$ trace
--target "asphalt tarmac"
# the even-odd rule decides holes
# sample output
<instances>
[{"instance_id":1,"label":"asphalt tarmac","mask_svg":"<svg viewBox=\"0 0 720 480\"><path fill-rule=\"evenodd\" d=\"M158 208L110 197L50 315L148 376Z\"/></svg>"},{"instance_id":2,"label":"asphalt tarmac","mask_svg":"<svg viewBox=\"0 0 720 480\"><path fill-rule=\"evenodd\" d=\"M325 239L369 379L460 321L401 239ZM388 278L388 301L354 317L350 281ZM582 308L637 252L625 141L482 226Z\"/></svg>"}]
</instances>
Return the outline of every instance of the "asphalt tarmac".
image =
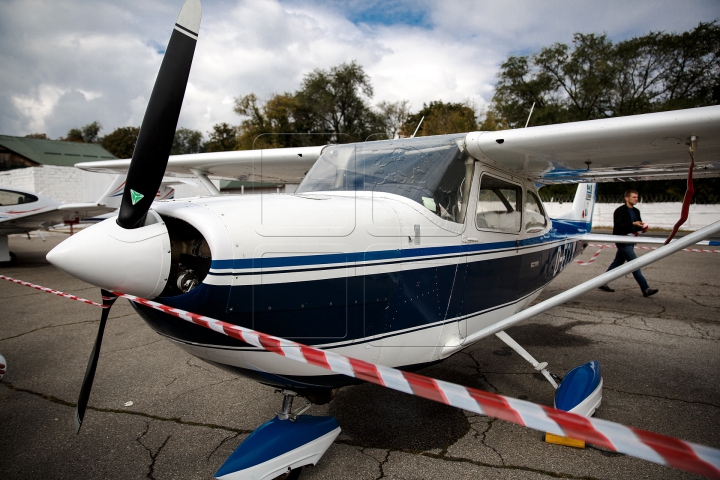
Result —
<instances>
[{"instance_id":1,"label":"asphalt tarmac","mask_svg":"<svg viewBox=\"0 0 720 480\"><path fill-rule=\"evenodd\" d=\"M4 479L195 479L208 479L251 431L274 415L282 399L272 389L222 371L188 355L150 330L123 299L111 311L89 406L81 432L75 436L72 424L74 407L98 325L100 309L4 281L0 283L0 351L8 360L8 372L0 382L0 477ZM604 399L596 416L720 449L720 254L682 252L642 269L651 286L661 293L645 299L631 276L613 282L616 293L595 291L508 330L509 334L558 374L593 359L599 360L604 374ZM591 447L582 449L546 444L542 433L367 384L342 389L329 405L310 409L309 414L334 414L344 431L316 467L304 469L301 479L432 479L651 478L656 479L697 478L684 472ZM494 337L484 340L441 363L420 371L425 375L552 406L553 388L520 357ZM10 237L10 247L19 257L18 265L0 270L6 275L100 301L100 291L57 270L45 261L45 253L65 237L56 234L43 243L38 238ZM603 272L615 253L607 248L591 266L571 265L544 291L542 300ZM587 261L596 250L590 246L580 258Z\"/></svg>"}]
</instances>

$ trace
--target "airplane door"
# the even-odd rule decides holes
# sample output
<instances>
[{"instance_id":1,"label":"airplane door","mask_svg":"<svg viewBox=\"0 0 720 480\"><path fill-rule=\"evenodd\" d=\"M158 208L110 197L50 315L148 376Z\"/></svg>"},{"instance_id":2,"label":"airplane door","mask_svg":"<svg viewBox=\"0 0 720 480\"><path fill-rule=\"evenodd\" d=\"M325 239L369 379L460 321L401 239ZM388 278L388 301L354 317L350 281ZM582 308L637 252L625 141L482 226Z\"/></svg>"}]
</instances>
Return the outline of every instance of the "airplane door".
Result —
<instances>
[{"instance_id":1,"label":"airplane door","mask_svg":"<svg viewBox=\"0 0 720 480\"><path fill-rule=\"evenodd\" d=\"M456 314L459 319L459 331L462 338L508 315L516 307L520 290L519 275L522 259L518 249L522 224L522 186L510 177L499 173L481 172L478 188L472 190L476 200L474 213L468 216L468 238L466 238L467 262L463 271L458 271L458 278L463 277L460 305L456 304Z\"/></svg>"},{"instance_id":2,"label":"airplane door","mask_svg":"<svg viewBox=\"0 0 720 480\"><path fill-rule=\"evenodd\" d=\"M521 253L521 259L519 289L519 296L524 297L531 295L543 286L547 282L552 269L551 259L553 259L552 250L542 249L541 238L547 231L549 227L549 222L543 208L542 203L536 193L527 190L525 195L524 210L523 234L524 238Z\"/></svg>"}]
</instances>

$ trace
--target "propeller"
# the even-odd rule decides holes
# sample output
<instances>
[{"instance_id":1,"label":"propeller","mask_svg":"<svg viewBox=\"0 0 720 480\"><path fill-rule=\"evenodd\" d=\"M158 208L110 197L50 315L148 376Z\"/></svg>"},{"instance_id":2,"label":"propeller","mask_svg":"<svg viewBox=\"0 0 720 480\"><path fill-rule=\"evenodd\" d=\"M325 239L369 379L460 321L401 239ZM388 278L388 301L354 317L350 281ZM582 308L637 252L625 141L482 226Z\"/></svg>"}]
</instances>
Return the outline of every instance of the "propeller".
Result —
<instances>
[{"instance_id":1,"label":"propeller","mask_svg":"<svg viewBox=\"0 0 720 480\"><path fill-rule=\"evenodd\" d=\"M78 434L81 427L89 398L99 357L100 349L107 319L109 315L110 309L116 300L116 296L107 290L101 289L103 303L101 317L94 346L87 366L82 386L79 395L74 419L75 433Z\"/></svg>"},{"instance_id":2,"label":"propeller","mask_svg":"<svg viewBox=\"0 0 720 480\"><path fill-rule=\"evenodd\" d=\"M201 17L201 6L199 0L187 0L182 7L166 50L141 126L138 138L130 164L117 221L118 225L126 229L134 229L142 226L147 213L161 184L171 149L189 75L198 35Z\"/></svg>"},{"instance_id":3,"label":"propeller","mask_svg":"<svg viewBox=\"0 0 720 480\"><path fill-rule=\"evenodd\" d=\"M166 168L188 80L201 20L201 0L186 0L180 12L165 53L143 120L127 176L116 227L126 231L142 227L156 193L160 187ZM77 404L74 422L76 434L80 430L87 406L97 366L104 331L110 309L117 297L108 290L102 288L103 308L95 342L87 367ZM47 257L52 263L62 265L75 263L80 243L54 249ZM141 247L138 237L134 243L137 256L142 257ZM103 246L89 245L86 254ZM90 268L90 276L94 277L94 269ZM154 252L153 244L146 248ZM88 267L82 264L81 269Z\"/></svg>"}]
</instances>

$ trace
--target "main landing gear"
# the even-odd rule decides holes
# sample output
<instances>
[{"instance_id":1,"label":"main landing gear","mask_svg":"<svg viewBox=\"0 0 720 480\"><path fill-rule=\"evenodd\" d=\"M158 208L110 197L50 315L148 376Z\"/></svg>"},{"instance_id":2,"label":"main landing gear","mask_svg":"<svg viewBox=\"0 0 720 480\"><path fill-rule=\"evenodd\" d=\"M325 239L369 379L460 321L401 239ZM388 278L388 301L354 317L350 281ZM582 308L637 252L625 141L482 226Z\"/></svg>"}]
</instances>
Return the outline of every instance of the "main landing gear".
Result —
<instances>
[{"instance_id":1,"label":"main landing gear","mask_svg":"<svg viewBox=\"0 0 720 480\"><path fill-rule=\"evenodd\" d=\"M555 408L587 417L592 416L600 405L602 400L602 390L603 382L599 362L595 360L571 369L563 379L547 371L547 362L539 362L504 331L496 332L497 337L518 353L546 378L556 390L554 404Z\"/></svg>"},{"instance_id":2,"label":"main landing gear","mask_svg":"<svg viewBox=\"0 0 720 480\"><path fill-rule=\"evenodd\" d=\"M293 399L298 396L296 392L288 390L281 390L283 398L281 411L271 420L260 426L249 435L230 456L215 474L215 478L226 480L244 480L297 479L303 467L307 465L315 465L339 434L341 430L335 418L328 416L320 416L302 415L311 405L311 402L292 412Z\"/></svg>"}]
</instances>

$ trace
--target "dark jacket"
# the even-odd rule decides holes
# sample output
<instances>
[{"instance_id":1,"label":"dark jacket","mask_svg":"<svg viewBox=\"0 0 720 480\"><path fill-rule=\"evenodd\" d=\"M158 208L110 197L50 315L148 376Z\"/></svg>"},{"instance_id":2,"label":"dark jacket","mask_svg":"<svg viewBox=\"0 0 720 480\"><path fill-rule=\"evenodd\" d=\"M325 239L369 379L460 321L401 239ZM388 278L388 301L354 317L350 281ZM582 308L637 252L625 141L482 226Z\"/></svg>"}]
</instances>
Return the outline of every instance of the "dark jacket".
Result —
<instances>
[{"instance_id":1,"label":"dark jacket","mask_svg":"<svg viewBox=\"0 0 720 480\"><path fill-rule=\"evenodd\" d=\"M642 228L632 225L629 209L627 205L623 205L614 210L614 218L613 235L626 235L643 230ZM637 208L633 208L638 221L642 221L640 212Z\"/></svg>"}]
</instances>

